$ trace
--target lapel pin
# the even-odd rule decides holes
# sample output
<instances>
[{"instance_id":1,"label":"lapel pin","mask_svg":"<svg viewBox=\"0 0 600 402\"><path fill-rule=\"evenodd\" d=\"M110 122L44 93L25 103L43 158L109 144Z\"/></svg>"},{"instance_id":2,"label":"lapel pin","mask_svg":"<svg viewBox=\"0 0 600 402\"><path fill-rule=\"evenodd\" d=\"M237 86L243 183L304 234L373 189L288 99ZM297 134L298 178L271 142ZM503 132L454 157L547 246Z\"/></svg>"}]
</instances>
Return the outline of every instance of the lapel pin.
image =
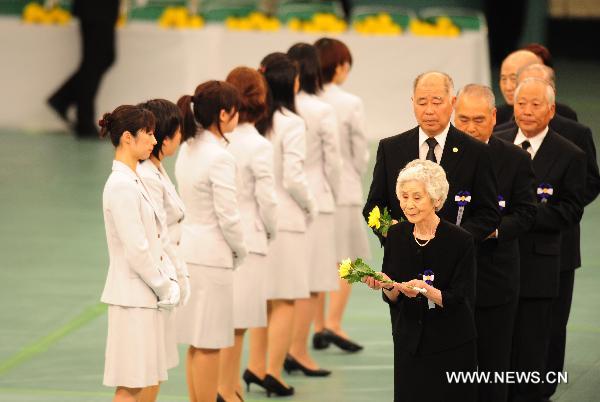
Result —
<instances>
[{"instance_id":1,"label":"lapel pin","mask_svg":"<svg viewBox=\"0 0 600 402\"><path fill-rule=\"evenodd\" d=\"M451 150L455 153L459 152L458 151L458 149L459 148L455 147Z\"/></svg>"}]
</instances>

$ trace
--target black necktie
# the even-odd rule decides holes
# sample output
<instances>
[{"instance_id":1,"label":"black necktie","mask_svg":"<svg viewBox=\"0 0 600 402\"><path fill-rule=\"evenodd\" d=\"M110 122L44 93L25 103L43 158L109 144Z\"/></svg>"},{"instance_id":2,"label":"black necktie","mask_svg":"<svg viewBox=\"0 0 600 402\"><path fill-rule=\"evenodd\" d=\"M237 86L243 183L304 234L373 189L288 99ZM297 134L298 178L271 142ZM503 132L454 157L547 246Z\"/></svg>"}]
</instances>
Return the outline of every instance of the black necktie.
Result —
<instances>
[{"instance_id":1,"label":"black necktie","mask_svg":"<svg viewBox=\"0 0 600 402\"><path fill-rule=\"evenodd\" d=\"M437 163L437 160L434 151L435 147L439 144L435 138L429 138L425 141L429 147L426 157L426 160L433 161L431 162Z\"/></svg>"},{"instance_id":2,"label":"black necktie","mask_svg":"<svg viewBox=\"0 0 600 402\"><path fill-rule=\"evenodd\" d=\"M526 140L520 144L523 149L524 150L530 154L530 158L532 156L529 152L528 150L531 146L530 142L527 140Z\"/></svg>"}]
</instances>

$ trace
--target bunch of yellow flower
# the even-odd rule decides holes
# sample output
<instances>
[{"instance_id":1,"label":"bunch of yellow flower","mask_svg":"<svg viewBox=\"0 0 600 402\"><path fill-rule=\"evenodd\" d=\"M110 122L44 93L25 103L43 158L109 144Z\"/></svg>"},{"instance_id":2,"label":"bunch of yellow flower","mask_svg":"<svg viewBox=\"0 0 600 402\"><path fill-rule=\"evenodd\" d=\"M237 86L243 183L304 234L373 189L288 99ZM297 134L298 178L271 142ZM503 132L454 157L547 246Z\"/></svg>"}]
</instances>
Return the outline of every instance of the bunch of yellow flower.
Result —
<instances>
[{"instance_id":1,"label":"bunch of yellow flower","mask_svg":"<svg viewBox=\"0 0 600 402\"><path fill-rule=\"evenodd\" d=\"M330 13L315 13L310 20L304 21L297 18L291 18L288 22L288 28L293 31L299 31L311 33L327 32L336 33L340 33L347 30L347 24L344 20L339 18L335 15Z\"/></svg>"},{"instance_id":2,"label":"bunch of yellow flower","mask_svg":"<svg viewBox=\"0 0 600 402\"><path fill-rule=\"evenodd\" d=\"M259 12L253 12L245 17L228 17L225 22L226 27L233 30L248 30L271 31L278 31L281 25L279 20L275 17L271 17Z\"/></svg>"},{"instance_id":3,"label":"bunch of yellow flower","mask_svg":"<svg viewBox=\"0 0 600 402\"><path fill-rule=\"evenodd\" d=\"M454 24L450 18L446 17L438 17L434 25L428 22L415 19L410 21L409 28L414 35L423 36L434 36L455 37L460 34L460 29Z\"/></svg>"},{"instance_id":4,"label":"bunch of yellow flower","mask_svg":"<svg viewBox=\"0 0 600 402\"><path fill-rule=\"evenodd\" d=\"M391 216L386 206L381 214L379 207L375 206L369 214L368 219L368 226L372 228L381 234L385 236L392 225L393 221Z\"/></svg>"},{"instance_id":5,"label":"bunch of yellow flower","mask_svg":"<svg viewBox=\"0 0 600 402\"><path fill-rule=\"evenodd\" d=\"M342 261L339 265L339 278L347 280L349 284L360 282L363 278L368 277L372 277L379 281L386 283L393 283L393 281L385 280L383 276L379 273L374 271L370 266L365 263L362 259L358 258L354 261L348 258Z\"/></svg>"},{"instance_id":6,"label":"bunch of yellow flower","mask_svg":"<svg viewBox=\"0 0 600 402\"><path fill-rule=\"evenodd\" d=\"M204 24L204 19L200 16L191 14L187 8L183 6L175 7L169 6L171 7L166 7L159 19L158 23L160 27L167 28L177 28L181 29L186 28L201 28Z\"/></svg>"},{"instance_id":7,"label":"bunch of yellow flower","mask_svg":"<svg viewBox=\"0 0 600 402\"><path fill-rule=\"evenodd\" d=\"M402 33L402 27L396 23L388 13L380 13L376 15L370 15L359 21L354 22L353 25L354 30L363 35L398 35Z\"/></svg>"},{"instance_id":8,"label":"bunch of yellow flower","mask_svg":"<svg viewBox=\"0 0 600 402\"><path fill-rule=\"evenodd\" d=\"M71 16L68 11L57 6L50 9L47 9L38 3L32 2L24 6L22 17L23 21L30 24L59 25L65 25L70 22Z\"/></svg>"}]
</instances>

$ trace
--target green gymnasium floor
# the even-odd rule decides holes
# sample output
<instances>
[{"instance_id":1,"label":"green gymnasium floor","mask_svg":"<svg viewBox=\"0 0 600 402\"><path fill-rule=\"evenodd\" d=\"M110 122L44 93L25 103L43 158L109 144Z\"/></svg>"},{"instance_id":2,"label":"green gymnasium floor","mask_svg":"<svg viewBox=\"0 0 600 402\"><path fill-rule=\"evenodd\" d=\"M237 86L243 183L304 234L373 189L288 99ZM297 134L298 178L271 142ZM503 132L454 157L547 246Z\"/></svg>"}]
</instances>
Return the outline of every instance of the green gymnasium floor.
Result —
<instances>
[{"instance_id":1,"label":"green gymnasium floor","mask_svg":"<svg viewBox=\"0 0 600 402\"><path fill-rule=\"evenodd\" d=\"M77 141L64 133L30 133L0 128L0 217L0 255L2 259L0 272L0 401L21 402L58 402L109 401L113 390L102 386L104 344L106 333L106 310L98 303L108 262L101 210L102 187L111 167L112 147L108 142ZM293 401L389 401L392 397L392 349L387 311L378 294L358 285L351 300L344 325L351 335L367 347L361 354L347 355L334 349L314 354L322 366L333 370L333 375L326 379L311 379L298 375L286 378L298 391ZM569 328L566 369L569 383L560 386L554 402L578 402L597 401L600 390L600 288L600 249L598 245L600 203L596 202L586 209L582 227L582 247L584 266L576 275L575 295ZM581 120L592 127L596 135L596 143L600 143L600 76L597 64L565 62L557 64L559 99L577 109ZM187 401L183 364L173 370L159 397L159 401ZM377 268L381 262L381 252L372 236L373 263ZM252 390L247 396L248 401L267 401L265 393Z\"/></svg>"}]
</instances>

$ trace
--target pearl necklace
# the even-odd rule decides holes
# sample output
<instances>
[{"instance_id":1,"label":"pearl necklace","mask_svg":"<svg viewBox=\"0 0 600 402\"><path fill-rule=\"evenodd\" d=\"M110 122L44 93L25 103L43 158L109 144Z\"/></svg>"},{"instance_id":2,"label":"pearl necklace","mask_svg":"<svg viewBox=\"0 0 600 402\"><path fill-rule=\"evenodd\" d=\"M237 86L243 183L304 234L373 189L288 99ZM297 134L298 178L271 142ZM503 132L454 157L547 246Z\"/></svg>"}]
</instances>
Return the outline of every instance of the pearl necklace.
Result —
<instances>
[{"instance_id":1,"label":"pearl necklace","mask_svg":"<svg viewBox=\"0 0 600 402\"><path fill-rule=\"evenodd\" d=\"M416 236L414 236L415 241L417 244L417 245L421 247L425 247L431 240L432 239L429 239L422 244L420 243Z\"/></svg>"},{"instance_id":2,"label":"pearl necklace","mask_svg":"<svg viewBox=\"0 0 600 402\"><path fill-rule=\"evenodd\" d=\"M417 245L421 247L425 247L434 237L435 239L435 232L437 228L437 223L436 225L432 234L431 233L431 238L430 238L423 243L420 243L417 237L416 227L414 227L413 232L413 236Z\"/></svg>"}]
</instances>

